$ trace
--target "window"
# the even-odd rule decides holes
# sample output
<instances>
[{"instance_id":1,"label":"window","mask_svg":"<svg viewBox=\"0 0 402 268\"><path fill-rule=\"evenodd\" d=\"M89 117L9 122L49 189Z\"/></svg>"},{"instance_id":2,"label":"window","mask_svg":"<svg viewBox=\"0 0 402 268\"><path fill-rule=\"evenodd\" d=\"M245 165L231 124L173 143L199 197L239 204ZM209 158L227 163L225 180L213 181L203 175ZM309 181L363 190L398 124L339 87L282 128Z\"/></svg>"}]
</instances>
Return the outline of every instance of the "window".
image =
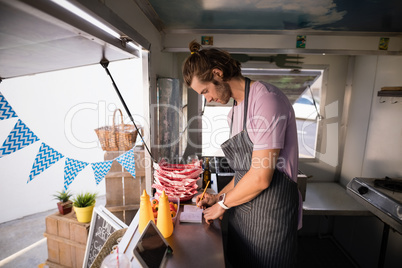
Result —
<instances>
[{"instance_id":1,"label":"window","mask_svg":"<svg viewBox=\"0 0 402 268\"><path fill-rule=\"evenodd\" d=\"M276 86L284 92L292 104L295 111L298 135L299 153L299 158L315 158L316 154L317 134L318 124L320 116L320 103L322 79L323 70L299 70L295 71L283 70L243 69L243 74L253 80L265 81ZM202 155L221 155L220 146L229 136L229 127L227 121L227 116L232 106L232 101L225 105L213 103L208 103L206 107L202 121Z\"/></svg>"}]
</instances>

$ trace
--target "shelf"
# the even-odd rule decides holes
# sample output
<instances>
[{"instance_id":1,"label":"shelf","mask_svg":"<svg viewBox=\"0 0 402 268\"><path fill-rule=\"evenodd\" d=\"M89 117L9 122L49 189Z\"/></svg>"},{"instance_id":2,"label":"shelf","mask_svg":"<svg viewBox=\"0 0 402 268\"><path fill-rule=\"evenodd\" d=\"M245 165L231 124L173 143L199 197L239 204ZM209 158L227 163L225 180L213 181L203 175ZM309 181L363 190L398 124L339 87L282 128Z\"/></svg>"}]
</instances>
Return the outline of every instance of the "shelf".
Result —
<instances>
[{"instance_id":1,"label":"shelf","mask_svg":"<svg viewBox=\"0 0 402 268\"><path fill-rule=\"evenodd\" d=\"M393 86L395 87L382 87L380 92L379 90L378 92L378 96L381 97L402 97L402 87L397 87Z\"/></svg>"},{"instance_id":2,"label":"shelf","mask_svg":"<svg viewBox=\"0 0 402 268\"><path fill-rule=\"evenodd\" d=\"M402 90L381 90L383 91L378 91L378 95L376 96L383 97L402 97Z\"/></svg>"}]
</instances>

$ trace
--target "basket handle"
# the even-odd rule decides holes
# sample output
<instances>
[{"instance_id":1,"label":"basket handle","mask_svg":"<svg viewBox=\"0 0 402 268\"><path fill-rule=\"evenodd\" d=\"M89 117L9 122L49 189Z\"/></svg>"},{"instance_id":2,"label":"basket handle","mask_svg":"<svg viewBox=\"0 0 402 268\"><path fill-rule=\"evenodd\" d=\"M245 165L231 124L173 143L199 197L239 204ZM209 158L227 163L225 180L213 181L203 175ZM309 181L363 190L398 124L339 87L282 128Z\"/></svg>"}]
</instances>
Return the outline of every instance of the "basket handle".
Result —
<instances>
[{"instance_id":1,"label":"basket handle","mask_svg":"<svg viewBox=\"0 0 402 268\"><path fill-rule=\"evenodd\" d=\"M121 112L120 113L121 123L122 125L124 121L123 120L123 115L121 110L120 109L116 109L114 112L113 117L113 131L115 128L115 120L117 111Z\"/></svg>"}]
</instances>

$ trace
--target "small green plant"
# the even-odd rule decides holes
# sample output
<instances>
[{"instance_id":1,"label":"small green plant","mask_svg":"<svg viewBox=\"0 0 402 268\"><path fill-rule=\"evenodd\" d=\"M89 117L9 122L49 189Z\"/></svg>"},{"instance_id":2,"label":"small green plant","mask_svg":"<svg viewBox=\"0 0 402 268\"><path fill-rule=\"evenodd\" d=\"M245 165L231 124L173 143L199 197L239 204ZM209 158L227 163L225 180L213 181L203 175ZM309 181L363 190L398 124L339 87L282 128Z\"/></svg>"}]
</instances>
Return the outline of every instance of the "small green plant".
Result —
<instances>
[{"instance_id":1,"label":"small green plant","mask_svg":"<svg viewBox=\"0 0 402 268\"><path fill-rule=\"evenodd\" d=\"M74 199L73 200L73 205L76 207L86 207L94 205L96 200L97 194L98 193L92 193L86 192L88 193L83 193L76 195Z\"/></svg>"},{"instance_id":2,"label":"small green plant","mask_svg":"<svg viewBox=\"0 0 402 268\"><path fill-rule=\"evenodd\" d=\"M64 190L60 192L56 192L58 193L53 195L55 198L56 199L63 203L64 203L70 200L70 197L73 195L68 191L64 191Z\"/></svg>"}]
</instances>

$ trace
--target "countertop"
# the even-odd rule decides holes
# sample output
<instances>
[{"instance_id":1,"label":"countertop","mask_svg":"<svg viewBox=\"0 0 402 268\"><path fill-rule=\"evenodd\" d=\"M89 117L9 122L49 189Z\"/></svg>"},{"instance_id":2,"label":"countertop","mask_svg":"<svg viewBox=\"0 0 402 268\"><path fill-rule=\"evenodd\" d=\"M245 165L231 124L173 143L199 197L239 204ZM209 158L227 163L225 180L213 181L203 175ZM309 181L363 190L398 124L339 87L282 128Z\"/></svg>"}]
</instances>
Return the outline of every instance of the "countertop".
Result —
<instances>
[{"instance_id":1,"label":"countertop","mask_svg":"<svg viewBox=\"0 0 402 268\"><path fill-rule=\"evenodd\" d=\"M303 204L303 215L327 215L350 216L372 216L371 212L347 194L346 189L336 182L308 182L306 189L306 198Z\"/></svg>"},{"instance_id":2,"label":"countertop","mask_svg":"<svg viewBox=\"0 0 402 268\"><path fill-rule=\"evenodd\" d=\"M215 220L210 226L203 219L203 223L180 223L178 215L172 235L166 239L170 246L173 250L173 254L168 256L164 267L185 268L190 267L225 267L221 228L219 220ZM140 235L138 231L139 213L138 211L135 217L126 232L122 240L118 245L122 248L126 248L125 253L127 257L132 258L132 251L138 241ZM140 266L136 259L132 259L132 267L140 267ZM180 204L180 214L183 209L184 204ZM184 203L187 204L191 204L191 201Z\"/></svg>"},{"instance_id":3,"label":"countertop","mask_svg":"<svg viewBox=\"0 0 402 268\"><path fill-rule=\"evenodd\" d=\"M193 266L195 264L199 267L225 267L221 229L219 221L215 220L213 224L209 225L205 223L204 218L202 223L182 223L177 219L174 231L171 237L166 239L173 250L173 255L168 256L165 267L174 267L176 268ZM373 215L366 208L354 200L339 183L333 182L308 182L306 189L306 198L303 204L303 215L310 215L364 216ZM131 260L132 256L131 252L138 240L139 236L138 227L139 214L138 212L129 227L123 239L119 245L126 248L126 254ZM140 267L135 265L133 267Z\"/></svg>"}]
</instances>

